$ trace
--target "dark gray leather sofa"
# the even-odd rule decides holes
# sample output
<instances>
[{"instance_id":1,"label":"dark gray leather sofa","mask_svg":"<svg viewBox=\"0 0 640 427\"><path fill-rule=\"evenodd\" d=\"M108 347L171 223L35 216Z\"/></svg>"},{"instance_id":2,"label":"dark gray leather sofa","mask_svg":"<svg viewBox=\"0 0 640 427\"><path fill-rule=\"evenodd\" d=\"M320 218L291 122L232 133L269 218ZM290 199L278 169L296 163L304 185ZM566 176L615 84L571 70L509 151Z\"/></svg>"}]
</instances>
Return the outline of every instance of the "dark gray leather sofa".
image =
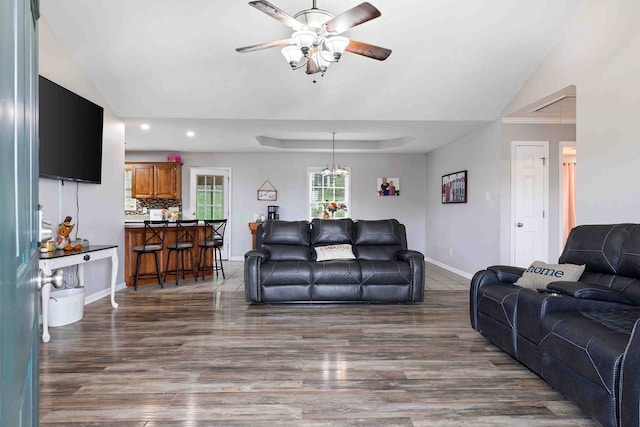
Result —
<instances>
[{"instance_id":1,"label":"dark gray leather sofa","mask_svg":"<svg viewBox=\"0 0 640 427\"><path fill-rule=\"evenodd\" d=\"M577 403L586 414L605 426L627 427L640 425L640 341L640 224L614 224L610 225L586 225L577 227L571 231L559 263L586 264L585 270L578 282L553 282L546 287L554 293L546 293L513 285L525 269L506 266L492 266L475 274L471 282L470 297L470 314L472 327L481 333L493 343L528 367L569 399Z\"/></svg>"},{"instance_id":2,"label":"dark gray leather sofa","mask_svg":"<svg viewBox=\"0 0 640 427\"><path fill-rule=\"evenodd\" d=\"M312 302L383 303L422 302L424 295L424 256L419 252L407 249L405 227L394 219L384 220L314 219L311 223L307 221L267 221L259 225L256 231L256 249L245 254L244 276L246 301L256 303ZM317 261L315 248L340 244L350 244L356 259L344 260Z\"/></svg>"}]
</instances>

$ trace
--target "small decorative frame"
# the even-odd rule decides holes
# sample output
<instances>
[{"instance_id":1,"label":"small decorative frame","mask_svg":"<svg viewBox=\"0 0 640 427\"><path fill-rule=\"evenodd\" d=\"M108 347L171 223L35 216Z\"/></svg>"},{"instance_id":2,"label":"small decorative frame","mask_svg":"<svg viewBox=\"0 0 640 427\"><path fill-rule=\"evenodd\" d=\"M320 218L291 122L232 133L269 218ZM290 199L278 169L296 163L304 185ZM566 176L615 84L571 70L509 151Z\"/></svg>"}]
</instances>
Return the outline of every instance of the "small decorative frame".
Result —
<instances>
[{"instance_id":1,"label":"small decorative frame","mask_svg":"<svg viewBox=\"0 0 640 427\"><path fill-rule=\"evenodd\" d=\"M467 203L467 170L443 175L442 178L442 204L459 203Z\"/></svg>"},{"instance_id":2,"label":"small decorative frame","mask_svg":"<svg viewBox=\"0 0 640 427\"><path fill-rule=\"evenodd\" d=\"M396 177L383 177L381 178L377 178L377 190L378 196L400 196L400 178Z\"/></svg>"},{"instance_id":3,"label":"small decorative frame","mask_svg":"<svg viewBox=\"0 0 640 427\"><path fill-rule=\"evenodd\" d=\"M266 180L260 187L257 191L257 200L262 201L277 201L277 190L269 180Z\"/></svg>"}]
</instances>

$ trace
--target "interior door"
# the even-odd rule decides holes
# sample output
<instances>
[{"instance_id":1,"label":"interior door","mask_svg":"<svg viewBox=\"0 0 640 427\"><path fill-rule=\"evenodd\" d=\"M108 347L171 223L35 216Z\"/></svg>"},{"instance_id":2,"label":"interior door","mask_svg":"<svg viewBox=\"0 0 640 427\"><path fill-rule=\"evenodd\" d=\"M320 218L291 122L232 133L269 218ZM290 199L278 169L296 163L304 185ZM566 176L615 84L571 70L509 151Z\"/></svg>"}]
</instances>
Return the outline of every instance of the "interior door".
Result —
<instances>
[{"instance_id":1,"label":"interior door","mask_svg":"<svg viewBox=\"0 0 640 427\"><path fill-rule=\"evenodd\" d=\"M38 313L39 293L37 285L38 261L39 250L37 245L39 228L37 213L38 192L37 93L37 32L38 0L3 0L0 5L0 94L3 105L0 109L0 146L2 150L2 166L0 170L0 242L0 383L0 426L38 426L38 408L39 402L38 373Z\"/></svg>"},{"instance_id":2,"label":"interior door","mask_svg":"<svg viewBox=\"0 0 640 427\"><path fill-rule=\"evenodd\" d=\"M512 174L511 185L512 215L512 265L526 267L536 260L548 262L548 142L513 142L512 147Z\"/></svg>"},{"instance_id":3,"label":"interior door","mask_svg":"<svg viewBox=\"0 0 640 427\"><path fill-rule=\"evenodd\" d=\"M224 243L222 251L222 259L229 259L231 236L231 208L230 204L231 172L229 168L197 167L192 167L190 170L190 189L189 210L192 218L196 218L200 220L211 219L229 219L225 228Z\"/></svg>"}]
</instances>

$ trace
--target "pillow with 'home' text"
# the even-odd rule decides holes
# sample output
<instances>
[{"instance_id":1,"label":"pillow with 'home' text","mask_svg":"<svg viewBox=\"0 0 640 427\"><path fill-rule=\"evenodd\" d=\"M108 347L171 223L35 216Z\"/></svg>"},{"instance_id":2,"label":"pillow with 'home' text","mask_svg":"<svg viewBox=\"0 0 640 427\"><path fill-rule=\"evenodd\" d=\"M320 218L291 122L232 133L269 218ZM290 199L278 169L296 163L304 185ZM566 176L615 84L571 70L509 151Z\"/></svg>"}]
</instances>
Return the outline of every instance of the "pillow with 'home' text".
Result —
<instances>
[{"instance_id":1,"label":"pillow with 'home' text","mask_svg":"<svg viewBox=\"0 0 640 427\"><path fill-rule=\"evenodd\" d=\"M336 245L332 245L315 247L316 257L317 261L340 260L356 259L353 253L351 244L338 244Z\"/></svg>"},{"instance_id":2,"label":"pillow with 'home' text","mask_svg":"<svg viewBox=\"0 0 640 427\"><path fill-rule=\"evenodd\" d=\"M547 264L540 261L534 261L525 271L515 284L527 288L545 288L549 283L557 281L578 281L585 269L585 265L565 264Z\"/></svg>"}]
</instances>

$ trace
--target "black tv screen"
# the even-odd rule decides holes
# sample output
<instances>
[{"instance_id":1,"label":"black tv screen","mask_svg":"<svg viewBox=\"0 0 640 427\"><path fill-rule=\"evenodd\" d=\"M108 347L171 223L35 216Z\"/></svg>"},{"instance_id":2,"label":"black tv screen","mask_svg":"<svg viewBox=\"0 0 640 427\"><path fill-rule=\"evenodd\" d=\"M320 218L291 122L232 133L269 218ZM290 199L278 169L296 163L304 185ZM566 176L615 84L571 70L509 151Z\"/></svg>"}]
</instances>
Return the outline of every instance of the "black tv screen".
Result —
<instances>
[{"instance_id":1,"label":"black tv screen","mask_svg":"<svg viewBox=\"0 0 640 427\"><path fill-rule=\"evenodd\" d=\"M78 181L101 184L103 120L104 109L98 105L41 76L39 80L39 176L47 178Z\"/></svg>"}]
</instances>

